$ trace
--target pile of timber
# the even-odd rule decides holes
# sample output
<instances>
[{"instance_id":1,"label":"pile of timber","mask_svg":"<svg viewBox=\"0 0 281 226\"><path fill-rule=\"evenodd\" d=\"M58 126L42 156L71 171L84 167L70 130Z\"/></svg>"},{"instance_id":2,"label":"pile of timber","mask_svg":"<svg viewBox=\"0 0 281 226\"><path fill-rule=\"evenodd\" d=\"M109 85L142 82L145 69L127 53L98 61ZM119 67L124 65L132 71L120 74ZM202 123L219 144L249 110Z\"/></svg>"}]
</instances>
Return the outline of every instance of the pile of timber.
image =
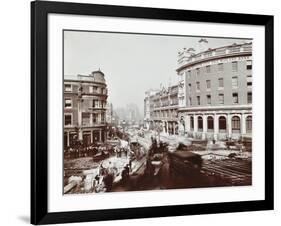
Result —
<instances>
[{"instance_id":1,"label":"pile of timber","mask_svg":"<svg viewBox=\"0 0 281 226\"><path fill-rule=\"evenodd\" d=\"M78 182L76 181L71 181L70 183L65 186L64 187L64 194L68 193L78 185Z\"/></svg>"}]
</instances>

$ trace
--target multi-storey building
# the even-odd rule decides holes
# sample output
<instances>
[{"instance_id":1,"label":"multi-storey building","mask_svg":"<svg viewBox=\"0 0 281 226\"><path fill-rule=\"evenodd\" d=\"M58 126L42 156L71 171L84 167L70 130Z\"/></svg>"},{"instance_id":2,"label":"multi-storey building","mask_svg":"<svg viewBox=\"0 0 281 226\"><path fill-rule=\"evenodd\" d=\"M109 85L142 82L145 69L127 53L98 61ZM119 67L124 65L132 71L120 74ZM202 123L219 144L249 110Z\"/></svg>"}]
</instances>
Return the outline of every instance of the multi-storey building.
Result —
<instances>
[{"instance_id":1,"label":"multi-storey building","mask_svg":"<svg viewBox=\"0 0 281 226\"><path fill-rule=\"evenodd\" d=\"M252 127L252 43L234 44L209 50L196 54L185 49L183 52L179 52L177 73L179 77L179 109L178 107L179 120L183 133L193 137L205 139L223 139L232 138L237 139L243 137L251 137Z\"/></svg>"},{"instance_id":2,"label":"multi-storey building","mask_svg":"<svg viewBox=\"0 0 281 226\"><path fill-rule=\"evenodd\" d=\"M149 128L158 130L166 134L178 134L178 120L177 116L178 102L178 85L174 85L167 88L168 89L162 88L160 91L148 94L148 92L146 93L145 102L145 119L146 123L149 123Z\"/></svg>"},{"instance_id":3,"label":"multi-storey building","mask_svg":"<svg viewBox=\"0 0 281 226\"><path fill-rule=\"evenodd\" d=\"M144 127L147 129L152 129L152 125L153 121L152 119L153 113L153 104L152 100L153 96L160 90L153 90L151 89L145 92L144 105Z\"/></svg>"},{"instance_id":4,"label":"multi-storey building","mask_svg":"<svg viewBox=\"0 0 281 226\"><path fill-rule=\"evenodd\" d=\"M106 122L110 124L114 123L113 122L113 117L114 119L113 114L113 107L112 103L107 103L106 106Z\"/></svg>"},{"instance_id":5,"label":"multi-storey building","mask_svg":"<svg viewBox=\"0 0 281 226\"><path fill-rule=\"evenodd\" d=\"M88 75L66 76L64 80L64 147L70 146L79 141L87 145L92 143L105 141L106 137L106 116L107 94L107 87L103 72L99 71L95 71Z\"/></svg>"}]
</instances>

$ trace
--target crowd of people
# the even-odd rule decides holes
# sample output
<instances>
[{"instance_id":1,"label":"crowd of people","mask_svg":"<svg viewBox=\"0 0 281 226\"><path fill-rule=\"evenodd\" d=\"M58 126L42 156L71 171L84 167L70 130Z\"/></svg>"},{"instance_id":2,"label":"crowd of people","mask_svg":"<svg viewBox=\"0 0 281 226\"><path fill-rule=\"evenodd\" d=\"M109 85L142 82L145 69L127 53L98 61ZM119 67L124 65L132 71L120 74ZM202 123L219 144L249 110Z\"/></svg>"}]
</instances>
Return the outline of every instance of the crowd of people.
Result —
<instances>
[{"instance_id":1,"label":"crowd of people","mask_svg":"<svg viewBox=\"0 0 281 226\"><path fill-rule=\"evenodd\" d=\"M99 143L87 145L83 144L82 142L75 145L69 147L65 147L64 152L64 160L70 159L70 160L87 157L92 157L94 162L98 163L97 171L94 174L86 176L83 180L85 191L90 192L94 192L98 193L111 191L114 181L119 175L121 183L125 182L126 184L130 179L130 173L133 172L132 166L134 166L133 161L137 161L141 159L146 155L146 151L144 150L143 146L139 144L136 137L132 138L123 135L122 138L118 137L114 137L110 139L105 143Z\"/></svg>"},{"instance_id":2,"label":"crowd of people","mask_svg":"<svg viewBox=\"0 0 281 226\"><path fill-rule=\"evenodd\" d=\"M93 156L97 154L98 153L105 152L112 153L113 151L113 147L110 145L92 145L86 146L80 145L78 146L68 147L64 149L64 158L66 159L70 159L84 157Z\"/></svg>"}]
</instances>

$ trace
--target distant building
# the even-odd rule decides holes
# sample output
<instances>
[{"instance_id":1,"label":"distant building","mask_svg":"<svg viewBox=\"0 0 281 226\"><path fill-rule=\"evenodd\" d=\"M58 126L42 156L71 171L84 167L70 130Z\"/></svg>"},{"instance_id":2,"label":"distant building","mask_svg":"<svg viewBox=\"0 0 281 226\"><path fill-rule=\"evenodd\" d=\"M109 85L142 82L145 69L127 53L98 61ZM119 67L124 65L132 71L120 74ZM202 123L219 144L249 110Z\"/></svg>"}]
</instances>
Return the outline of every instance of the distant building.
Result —
<instances>
[{"instance_id":1,"label":"distant building","mask_svg":"<svg viewBox=\"0 0 281 226\"><path fill-rule=\"evenodd\" d=\"M112 124L114 120L113 107L112 103L107 103L106 108L106 122L110 124Z\"/></svg>"},{"instance_id":2,"label":"distant building","mask_svg":"<svg viewBox=\"0 0 281 226\"><path fill-rule=\"evenodd\" d=\"M144 127L147 129L151 129L153 120L152 121L153 111L153 102L152 100L153 96L160 90L152 90L152 89L145 92L144 105Z\"/></svg>"},{"instance_id":3,"label":"distant building","mask_svg":"<svg viewBox=\"0 0 281 226\"><path fill-rule=\"evenodd\" d=\"M130 125L138 125L141 119L141 117L139 109L137 105L133 103L129 103L131 104L127 104L126 109L127 120Z\"/></svg>"},{"instance_id":4,"label":"distant building","mask_svg":"<svg viewBox=\"0 0 281 226\"><path fill-rule=\"evenodd\" d=\"M252 131L252 43L236 44L207 50L196 54L185 49L183 52L179 52L177 73L179 78L179 102L178 115L183 134L202 139L223 139L232 138L236 139L244 137L251 137Z\"/></svg>"},{"instance_id":5,"label":"distant building","mask_svg":"<svg viewBox=\"0 0 281 226\"><path fill-rule=\"evenodd\" d=\"M178 120L177 116L178 102L178 85L174 85L167 88L163 88L157 92L146 92L146 96L144 100L145 108L145 123L147 128L152 129L158 130L163 133L168 134L178 134Z\"/></svg>"},{"instance_id":6,"label":"distant building","mask_svg":"<svg viewBox=\"0 0 281 226\"><path fill-rule=\"evenodd\" d=\"M128 125L138 125L140 121L142 118L140 114L140 112L138 106L135 104L132 103L128 104L124 107L118 107L114 109L115 115L118 116L114 118L118 118L119 123L117 124L124 124L124 120Z\"/></svg>"},{"instance_id":7,"label":"distant building","mask_svg":"<svg viewBox=\"0 0 281 226\"><path fill-rule=\"evenodd\" d=\"M73 145L76 142L83 142L83 144L89 144L97 142L102 142L106 140L106 116L107 94L107 87L103 72L99 71L95 71L88 75L67 76L64 80L64 145L65 147Z\"/></svg>"}]
</instances>

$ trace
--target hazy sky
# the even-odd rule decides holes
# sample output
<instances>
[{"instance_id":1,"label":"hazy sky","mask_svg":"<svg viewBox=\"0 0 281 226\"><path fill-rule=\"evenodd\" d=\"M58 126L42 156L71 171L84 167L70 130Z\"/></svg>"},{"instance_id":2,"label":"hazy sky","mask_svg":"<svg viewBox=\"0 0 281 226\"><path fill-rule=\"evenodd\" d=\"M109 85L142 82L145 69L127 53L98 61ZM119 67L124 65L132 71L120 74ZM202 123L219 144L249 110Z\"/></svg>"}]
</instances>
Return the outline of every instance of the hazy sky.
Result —
<instances>
[{"instance_id":1,"label":"hazy sky","mask_svg":"<svg viewBox=\"0 0 281 226\"><path fill-rule=\"evenodd\" d=\"M155 89L159 88L161 83L165 86L172 84L176 84L177 80L176 67L177 69L177 57L178 51L182 50L184 47L188 48L193 47L199 53L199 43L200 37L167 36L153 35L129 34L112 33L90 32L64 31L64 68L65 78L69 75L85 74L87 75L94 71L99 69L104 72L109 92L109 101L113 103L113 107L122 107L129 103L136 103L139 107L141 112L143 112L143 103L145 91L151 88ZM229 39L207 38L208 42L207 47L212 48L235 43L242 43L248 41L239 39Z\"/></svg>"}]
</instances>

